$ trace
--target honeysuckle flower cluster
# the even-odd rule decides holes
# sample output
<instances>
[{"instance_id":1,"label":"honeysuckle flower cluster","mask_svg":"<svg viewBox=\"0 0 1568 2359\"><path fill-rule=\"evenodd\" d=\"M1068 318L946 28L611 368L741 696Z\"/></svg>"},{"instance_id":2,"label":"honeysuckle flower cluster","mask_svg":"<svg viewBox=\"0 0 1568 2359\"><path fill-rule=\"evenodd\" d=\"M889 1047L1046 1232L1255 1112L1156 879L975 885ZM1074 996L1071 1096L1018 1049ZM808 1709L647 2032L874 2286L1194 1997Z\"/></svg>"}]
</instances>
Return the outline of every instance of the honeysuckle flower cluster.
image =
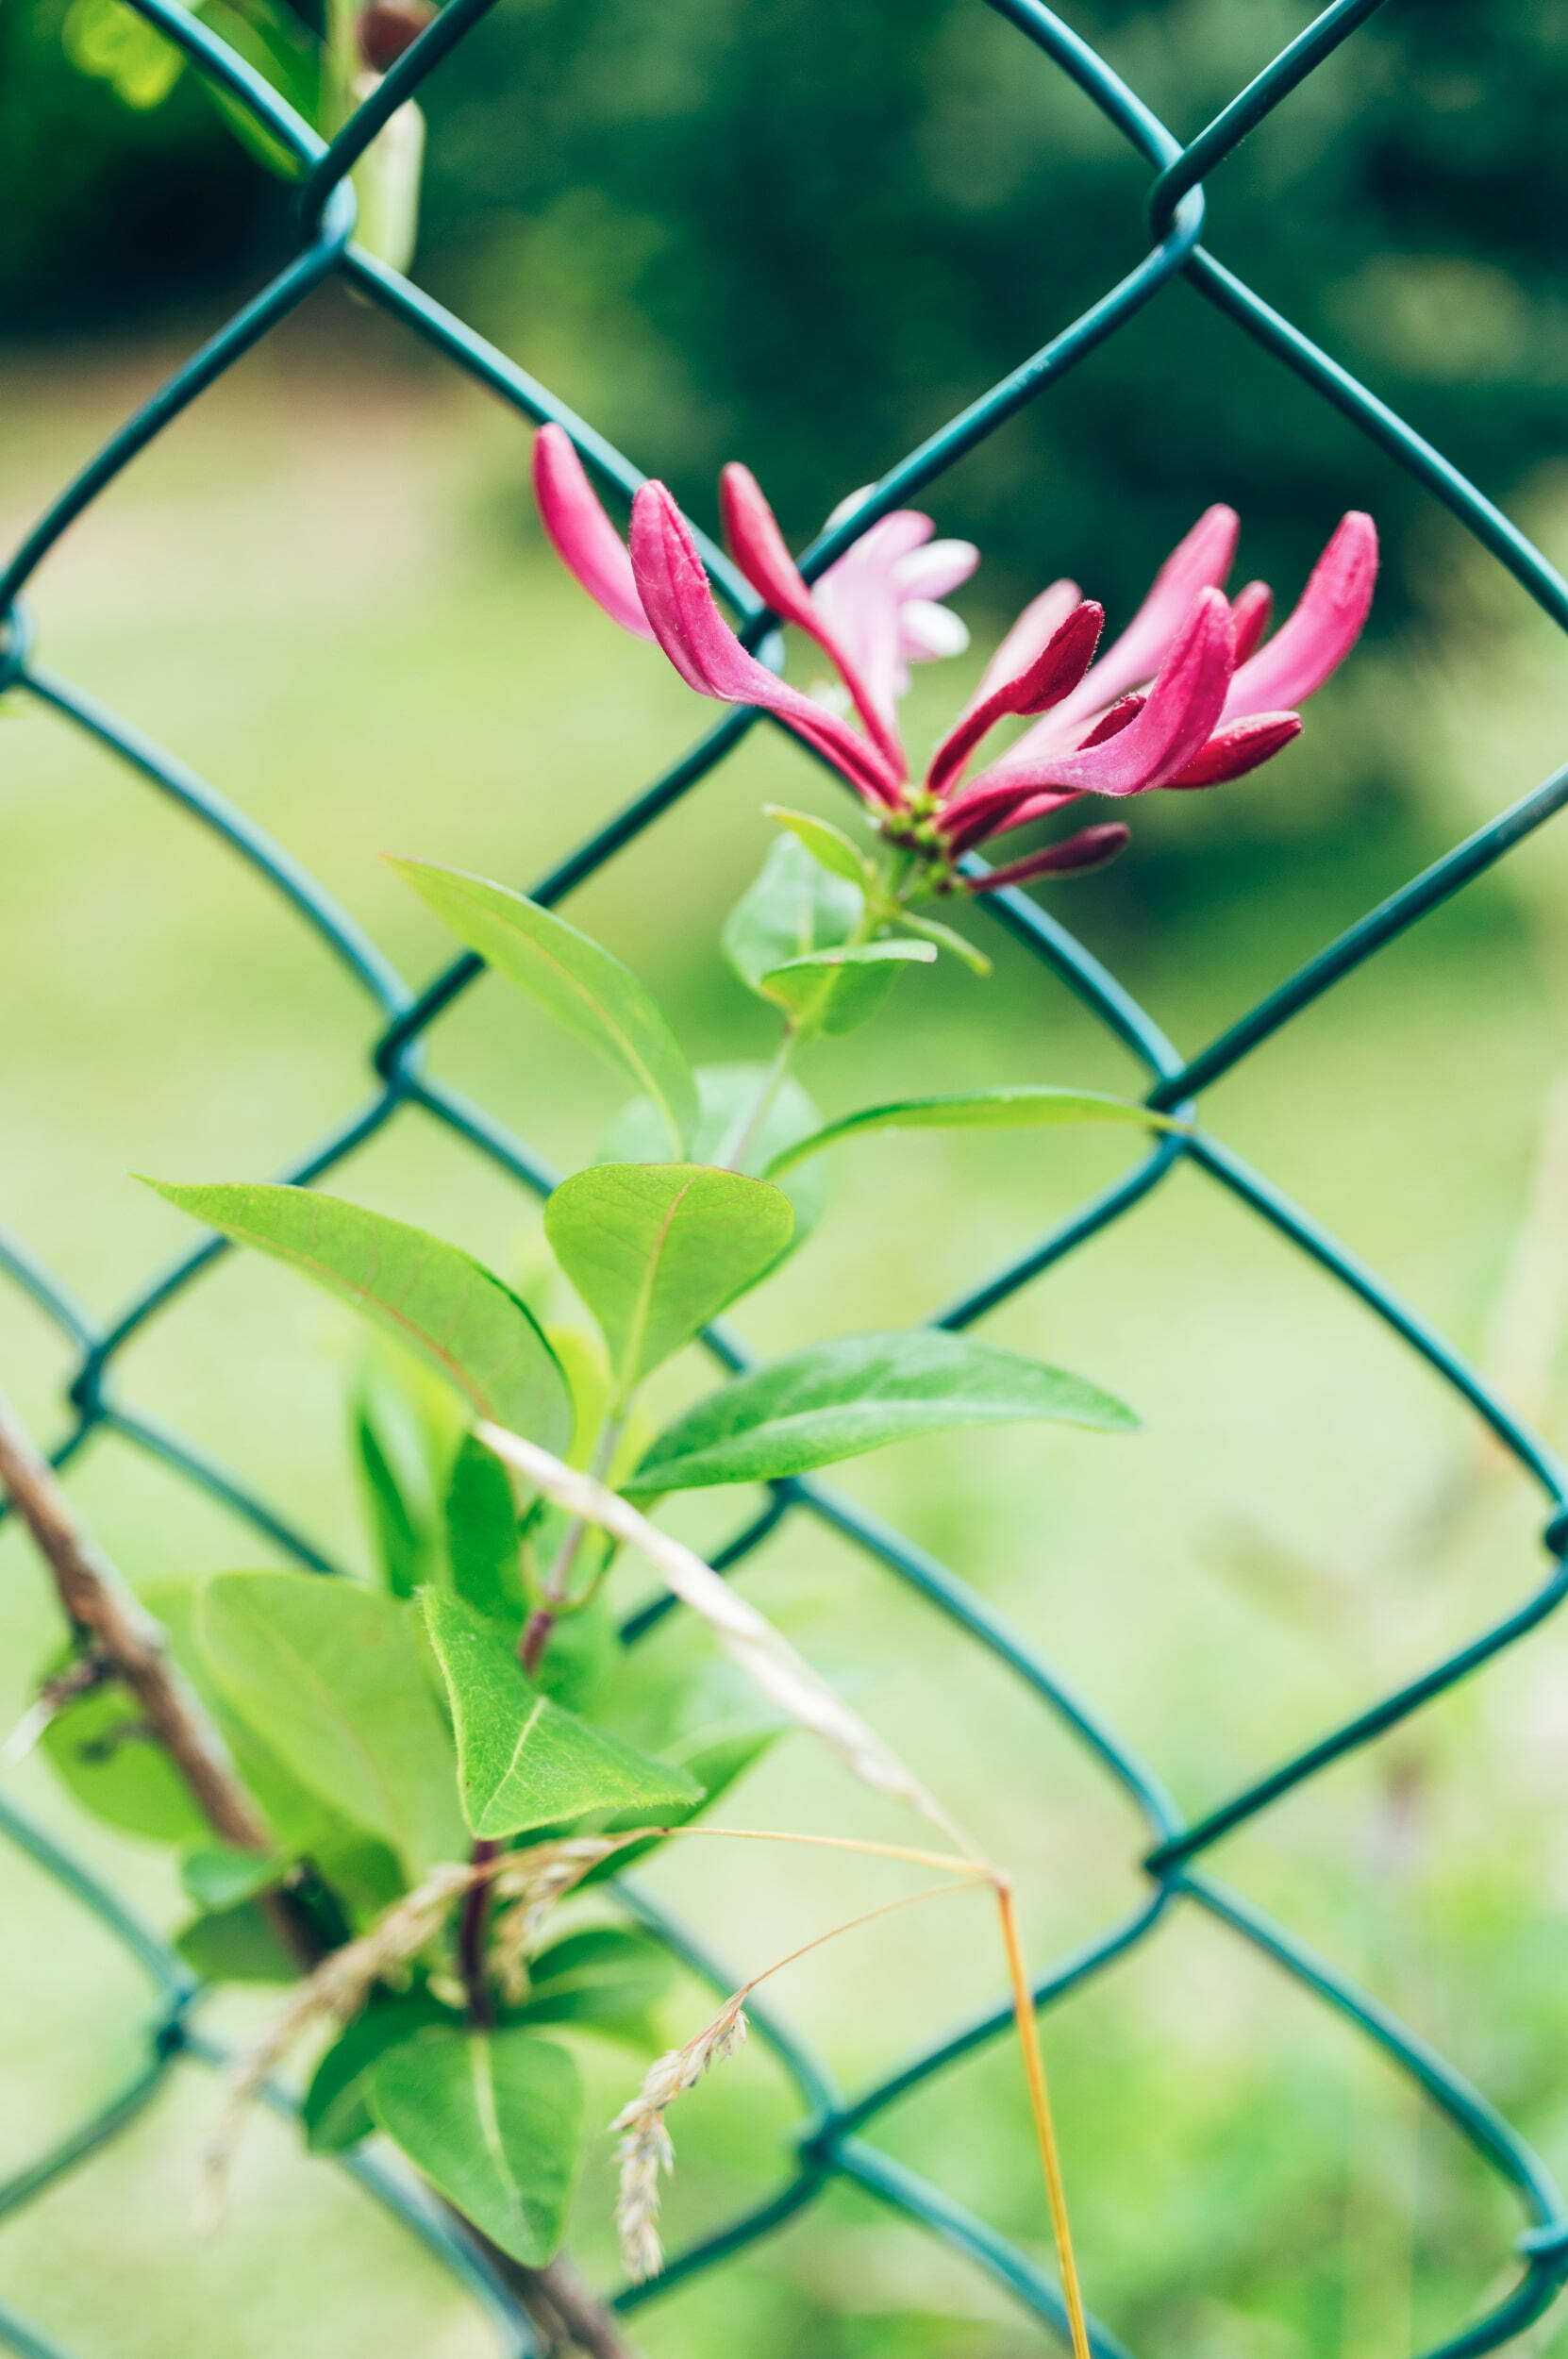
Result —
<instances>
[{"instance_id":1,"label":"honeysuckle flower cluster","mask_svg":"<svg viewBox=\"0 0 1568 2359\"><path fill-rule=\"evenodd\" d=\"M907 855L921 892L979 891L1099 865L1122 848L1130 831L1121 823L1098 823L972 880L957 870L963 854L1090 795L1122 800L1153 791L1210 788L1258 768L1301 731L1298 706L1321 686L1357 642L1370 607L1377 567L1376 531L1368 514L1347 512L1326 544L1292 615L1265 641L1273 594L1259 580L1226 597L1240 520L1228 506L1211 506L1167 559L1131 624L1096 661L1104 611L1068 580L1055 581L1025 609L995 652L976 692L914 783L897 726L897 701L909 685L908 663L960 651L968 634L941 601L978 562L971 544L933 540L931 519L908 510L880 518L810 587L796 568L760 489L743 465L727 465L720 481L725 537L738 568L776 615L808 634L836 667L853 717L785 682L747 651L720 613L691 533L667 488L653 480L634 499L628 548L608 518L565 432L552 424L537 436L533 474L542 520L559 555L588 593L623 628L658 644L685 681L709 698L766 710L847 779L884 838ZM1033 724L974 777L969 766L994 727L1014 715Z\"/></svg>"}]
</instances>

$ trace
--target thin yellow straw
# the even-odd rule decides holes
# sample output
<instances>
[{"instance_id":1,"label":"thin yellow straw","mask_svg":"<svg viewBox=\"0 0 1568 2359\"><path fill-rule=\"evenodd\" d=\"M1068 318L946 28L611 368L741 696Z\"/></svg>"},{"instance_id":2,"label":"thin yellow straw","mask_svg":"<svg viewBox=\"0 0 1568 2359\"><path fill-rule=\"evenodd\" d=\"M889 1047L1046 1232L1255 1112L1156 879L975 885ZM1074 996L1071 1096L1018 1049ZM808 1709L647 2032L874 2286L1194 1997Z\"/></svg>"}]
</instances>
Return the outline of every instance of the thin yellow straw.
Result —
<instances>
[{"instance_id":1,"label":"thin yellow straw","mask_svg":"<svg viewBox=\"0 0 1568 2359\"><path fill-rule=\"evenodd\" d=\"M1088 2331L1070 2228L1059 2152L1053 2126L1038 2026L1019 1938L1011 1887L999 1877L994 1886L1019 2035L1068 2317L1074 2359L1091 2359Z\"/></svg>"}]
</instances>

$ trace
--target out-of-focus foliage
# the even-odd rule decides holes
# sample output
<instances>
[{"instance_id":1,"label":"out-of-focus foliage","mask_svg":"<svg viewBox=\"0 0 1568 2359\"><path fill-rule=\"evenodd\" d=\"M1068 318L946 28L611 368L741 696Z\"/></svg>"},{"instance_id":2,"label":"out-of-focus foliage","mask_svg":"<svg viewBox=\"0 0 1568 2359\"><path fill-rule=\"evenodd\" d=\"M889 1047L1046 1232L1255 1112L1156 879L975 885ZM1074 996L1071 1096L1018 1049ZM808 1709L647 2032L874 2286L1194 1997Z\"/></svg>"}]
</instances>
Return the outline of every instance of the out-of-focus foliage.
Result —
<instances>
[{"instance_id":1,"label":"out-of-focus foliage","mask_svg":"<svg viewBox=\"0 0 1568 2359\"><path fill-rule=\"evenodd\" d=\"M1064 75L976 0L671 0L655 13L624 0L501 0L426 92L432 125L421 272L696 502L709 499L714 454L745 452L796 533L1065 324L1143 252L1144 168ZM1560 226L1568 208L1568 13L1548 0L1392 0L1214 177L1209 233L1216 251L1496 491L1562 442L1568 310ZM1198 299L1178 289L974 458L943 490L943 524L982 537L991 559L1038 581L1042 563L1077 572L1113 600L1139 591L1149 561L1212 496L1231 497L1256 530L1248 560L1290 578L1320 542L1326 513L1361 500L1392 525L1411 495L1322 404L1295 392ZM80 316L131 293L121 256L134 243L141 288L180 285L228 261L242 274L274 206L186 86L152 116L138 117L58 62L63 0L10 0L6 28L4 203L28 229L9 266L13 318ZM1066 13L1183 137L1192 135L1308 18L1283 0L1072 0Z\"/></svg>"}]
</instances>

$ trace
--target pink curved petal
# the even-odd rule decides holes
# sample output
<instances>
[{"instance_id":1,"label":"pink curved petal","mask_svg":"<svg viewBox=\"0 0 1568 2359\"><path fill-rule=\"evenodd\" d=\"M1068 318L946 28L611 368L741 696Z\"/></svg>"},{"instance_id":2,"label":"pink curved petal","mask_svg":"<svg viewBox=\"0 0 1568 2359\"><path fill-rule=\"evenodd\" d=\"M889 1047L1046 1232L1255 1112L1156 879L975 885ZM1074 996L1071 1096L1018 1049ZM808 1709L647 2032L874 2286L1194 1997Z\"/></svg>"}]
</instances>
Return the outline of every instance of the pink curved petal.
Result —
<instances>
[{"instance_id":1,"label":"pink curved petal","mask_svg":"<svg viewBox=\"0 0 1568 2359\"><path fill-rule=\"evenodd\" d=\"M993 869L987 878L970 882L969 891L980 894L1025 882L1040 875L1081 872L1103 865L1117 856L1130 839L1130 828L1118 822L1088 827L1054 845Z\"/></svg>"},{"instance_id":2,"label":"pink curved petal","mask_svg":"<svg viewBox=\"0 0 1568 2359\"><path fill-rule=\"evenodd\" d=\"M726 541L743 575L777 615L806 631L826 652L841 673L865 726L891 770L903 776L907 763L895 730L862 675L855 650L832 627L828 614L811 593L792 560L766 498L748 469L733 461L721 474L721 508Z\"/></svg>"},{"instance_id":3,"label":"pink curved petal","mask_svg":"<svg viewBox=\"0 0 1568 2359\"><path fill-rule=\"evenodd\" d=\"M898 649L903 661L927 661L960 654L968 647L970 634L964 622L949 609L926 598L903 597L898 607Z\"/></svg>"},{"instance_id":4,"label":"pink curved petal","mask_svg":"<svg viewBox=\"0 0 1568 2359\"><path fill-rule=\"evenodd\" d=\"M1318 689L1352 648L1366 620L1376 584L1378 558L1376 529L1369 514L1352 510L1343 517L1324 550L1293 613L1269 641L1236 673L1226 708L1226 718L1295 707Z\"/></svg>"},{"instance_id":5,"label":"pink curved petal","mask_svg":"<svg viewBox=\"0 0 1568 2359\"><path fill-rule=\"evenodd\" d=\"M956 857L990 839L1048 815L1081 796L1076 789L1037 793L1027 789L997 788L965 804L955 822L949 813L943 813L942 832L951 857Z\"/></svg>"},{"instance_id":6,"label":"pink curved petal","mask_svg":"<svg viewBox=\"0 0 1568 2359\"><path fill-rule=\"evenodd\" d=\"M897 564L931 539L932 520L914 510L899 510L876 522L819 578L812 591L813 604L841 654L848 662L871 710L879 715L886 731L892 732L897 699L909 684L900 645L903 595L894 577Z\"/></svg>"},{"instance_id":7,"label":"pink curved petal","mask_svg":"<svg viewBox=\"0 0 1568 2359\"><path fill-rule=\"evenodd\" d=\"M902 782L873 747L847 724L781 680L743 648L719 612L692 539L671 494L661 483L649 482L639 491L632 509L630 560L642 603L656 638L683 679L699 693L726 702L757 706L773 713L826 758L868 799L891 806L900 801Z\"/></svg>"},{"instance_id":8,"label":"pink curved petal","mask_svg":"<svg viewBox=\"0 0 1568 2359\"><path fill-rule=\"evenodd\" d=\"M1256 649L1267 627L1273 608L1273 594L1268 584L1257 579L1247 584L1232 601L1232 614L1236 639L1236 661L1238 668L1247 661Z\"/></svg>"},{"instance_id":9,"label":"pink curved petal","mask_svg":"<svg viewBox=\"0 0 1568 2359\"><path fill-rule=\"evenodd\" d=\"M780 618L791 622L821 640L821 621L812 606L809 590L794 564L767 501L751 472L738 461L725 465L720 477L721 516L727 545L744 577Z\"/></svg>"},{"instance_id":10,"label":"pink curved petal","mask_svg":"<svg viewBox=\"0 0 1568 2359\"><path fill-rule=\"evenodd\" d=\"M999 788L1026 786L1036 791L1064 788L1121 797L1154 789L1197 756L1218 724L1231 676L1233 633L1229 605L1217 588L1201 591L1142 710L1112 736L1074 752L1031 748L1031 730L957 798L955 813L974 795Z\"/></svg>"},{"instance_id":11,"label":"pink curved petal","mask_svg":"<svg viewBox=\"0 0 1568 2359\"><path fill-rule=\"evenodd\" d=\"M1126 692L1150 681L1169 655L1178 630L1186 624L1199 592L1222 585L1230 568L1240 527L1235 510L1218 503L1209 509L1162 564L1143 602L1128 627L1109 648L1076 693L1053 718L1053 727L1094 713Z\"/></svg>"},{"instance_id":12,"label":"pink curved petal","mask_svg":"<svg viewBox=\"0 0 1568 2359\"><path fill-rule=\"evenodd\" d=\"M574 445L562 427L551 422L540 429L534 444L532 469L537 504L547 534L566 565L599 606L624 628L649 641L655 636L644 612L626 549L594 493Z\"/></svg>"},{"instance_id":13,"label":"pink curved petal","mask_svg":"<svg viewBox=\"0 0 1568 2359\"><path fill-rule=\"evenodd\" d=\"M973 751L999 720L1010 714L1035 713L1061 701L1081 679L1091 661L1103 625L1103 609L1093 602L1080 603L1021 669L972 701L933 755L926 784L939 797L956 781Z\"/></svg>"},{"instance_id":14,"label":"pink curved petal","mask_svg":"<svg viewBox=\"0 0 1568 2359\"><path fill-rule=\"evenodd\" d=\"M1081 594L1076 583L1064 578L1051 584L1026 606L1001 642L986 668L976 693L978 697L991 694L1004 679L1016 676L1046 644L1080 601Z\"/></svg>"},{"instance_id":15,"label":"pink curved petal","mask_svg":"<svg viewBox=\"0 0 1568 2359\"><path fill-rule=\"evenodd\" d=\"M941 600L972 577L979 562L979 550L973 544L957 540L931 540L893 561L892 569L893 584L902 599Z\"/></svg>"},{"instance_id":16,"label":"pink curved petal","mask_svg":"<svg viewBox=\"0 0 1568 2359\"><path fill-rule=\"evenodd\" d=\"M1252 715L1226 724L1210 739L1194 759L1162 781L1166 789L1194 789L1210 787L1241 777L1264 763L1301 732L1300 716L1290 711Z\"/></svg>"}]
</instances>

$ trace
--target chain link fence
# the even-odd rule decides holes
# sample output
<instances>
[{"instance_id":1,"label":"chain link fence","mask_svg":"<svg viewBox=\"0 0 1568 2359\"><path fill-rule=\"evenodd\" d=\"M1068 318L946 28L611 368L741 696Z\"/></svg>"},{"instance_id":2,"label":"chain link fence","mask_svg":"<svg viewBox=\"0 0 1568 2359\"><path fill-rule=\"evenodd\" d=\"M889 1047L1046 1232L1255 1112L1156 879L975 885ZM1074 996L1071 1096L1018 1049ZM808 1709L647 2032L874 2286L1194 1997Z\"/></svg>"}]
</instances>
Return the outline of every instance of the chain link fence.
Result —
<instances>
[{"instance_id":1,"label":"chain link fence","mask_svg":"<svg viewBox=\"0 0 1568 2359\"><path fill-rule=\"evenodd\" d=\"M1146 1828L1145 1893L1130 1913L1039 1976L1039 2007L1060 2003L1185 1909L1203 1911L1348 2022L1411 2083L1519 2200L1516 2281L1481 2317L1457 2328L1429 2359L1457 2359L1501 2346L1546 2310L1568 2269L1568 2212L1546 2169L1478 2090L1373 1998L1203 1867L1209 1848L1338 1760L1368 1745L1534 1630L1568 1590L1568 1486L1562 1467L1457 1351L1331 1236L1209 1134L1162 1137L1127 1174L935 1317L946 1329L966 1329L1150 1195L1185 1159L1357 1298L1456 1393L1543 1495L1545 1572L1522 1604L1409 1682L1191 1821L1114 1729L948 1568L817 1481L787 1481L716 1561L732 1570L787 1517L813 1517L870 1554L1024 1684L1132 1803ZM296 158L302 178L298 255L97 452L31 532L0 577L0 689L31 696L227 845L342 962L369 1003L371 1091L280 1177L310 1185L411 1107L434 1117L527 1192L546 1193L554 1177L523 1141L422 1069L424 1042L483 969L477 957L460 957L412 995L384 956L304 868L182 762L38 661L22 592L58 539L141 450L334 273L529 422L559 422L601 481L628 496L642 479L631 463L526 373L415 286L357 247L350 172L377 132L494 1L451 0L328 145L243 61L174 0L128 0ZM1380 0L1338 0L1184 146L1097 54L1038 0L987 0L1020 36L1020 69L1070 76L1150 168L1147 253L1118 284L885 476L850 523L824 533L801 562L809 580L876 518L911 498L1149 304L1192 289L1441 500L1559 626L1568 630L1568 586L1526 538L1434 448L1205 249L1205 182L1241 141L1373 13ZM718 2265L800 2212L833 2180L849 2180L960 2251L1058 2334L1066 2330L1059 2289L1022 2252L879 2149L869 2133L886 2108L1009 2030L1009 2002L1001 1997L887 2078L846 2096L784 2020L759 2010L756 2026L792 2079L803 2108L792 2175L772 2200L671 2259L661 2278L615 2297L626 2312ZM987 896L991 917L1069 988L1147 1069L1150 1107L1193 1114L1204 1092L1359 964L1458 893L1568 803L1566 767L1368 913L1189 1062L1070 931L1017 890ZM0 1269L51 1320L76 1356L59 1466L100 1432L114 1432L224 1502L302 1566L332 1569L282 1511L117 1389L117 1361L134 1335L176 1306L228 1247L215 1237L155 1275L110 1325L94 1321L20 1239L0 1230ZM92 2116L0 2189L0 2215L36 2197L112 2138L148 2101L177 2057L220 2058L187 2015L195 1986L181 1960L41 1828L0 1799L0 1828L114 1936L148 1976L157 2003L144 2064ZM759 717L736 711L530 891L559 904L714 771ZM505 2351L537 2351L536 2330L484 2261L405 2177L359 2153L344 2166L435 2250L489 2311ZM750 645L764 644L773 622L717 548L702 550ZM637 1899L675 1954L723 1991L733 1979L675 1923ZM49 2335L0 2306L0 2342L31 2359L72 2359ZM714 1330L709 1347L728 1368L747 1364L737 1339ZM1124 2359L1114 2334L1093 2325L1098 2359ZM633 1645L659 1614L656 1605L625 1626Z\"/></svg>"}]
</instances>

